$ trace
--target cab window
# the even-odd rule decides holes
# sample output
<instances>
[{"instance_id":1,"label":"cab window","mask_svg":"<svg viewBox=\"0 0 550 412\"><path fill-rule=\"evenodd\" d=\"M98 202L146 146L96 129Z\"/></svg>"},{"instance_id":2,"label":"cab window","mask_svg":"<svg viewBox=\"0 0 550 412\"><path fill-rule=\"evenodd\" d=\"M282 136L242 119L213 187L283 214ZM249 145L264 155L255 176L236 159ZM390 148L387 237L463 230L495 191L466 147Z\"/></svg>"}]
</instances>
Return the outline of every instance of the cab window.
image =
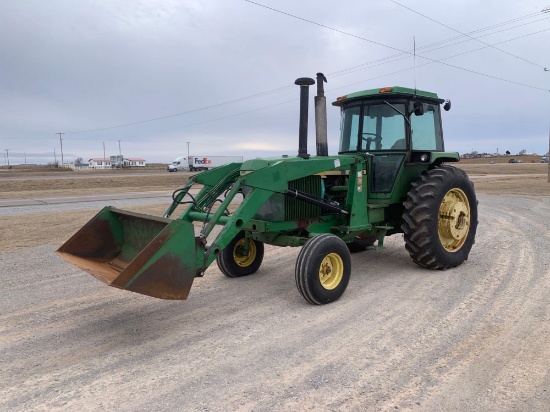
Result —
<instances>
[{"instance_id":1,"label":"cab window","mask_svg":"<svg viewBox=\"0 0 550 412\"><path fill-rule=\"evenodd\" d=\"M354 106L346 109L343 113L341 127L340 152L357 151L358 141L359 128L360 114L360 106Z\"/></svg>"},{"instance_id":2,"label":"cab window","mask_svg":"<svg viewBox=\"0 0 550 412\"><path fill-rule=\"evenodd\" d=\"M385 103L381 103L365 104L362 108L362 112L360 105L348 107L344 110L342 117L340 153L347 152L364 151L368 152L382 150L406 150L405 127L405 120L402 114L406 112L404 103L395 104L392 107Z\"/></svg>"},{"instance_id":3,"label":"cab window","mask_svg":"<svg viewBox=\"0 0 550 412\"><path fill-rule=\"evenodd\" d=\"M411 134L412 150L443 151L443 141L441 133L440 117L439 110L439 105L430 104L424 103L424 114L419 116L412 114L410 118L411 124Z\"/></svg>"},{"instance_id":4,"label":"cab window","mask_svg":"<svg viewBox=\"0 0 550 412\"><path fill-rule=\"evenodd\" d=\"M365 105L363 118L361 150L364 151L389 150L406 150L405 131L405 119L401 113L405 113L405 104L395 104L392 107L384 103L379 104Z\"/></svg>"}]
</instances>

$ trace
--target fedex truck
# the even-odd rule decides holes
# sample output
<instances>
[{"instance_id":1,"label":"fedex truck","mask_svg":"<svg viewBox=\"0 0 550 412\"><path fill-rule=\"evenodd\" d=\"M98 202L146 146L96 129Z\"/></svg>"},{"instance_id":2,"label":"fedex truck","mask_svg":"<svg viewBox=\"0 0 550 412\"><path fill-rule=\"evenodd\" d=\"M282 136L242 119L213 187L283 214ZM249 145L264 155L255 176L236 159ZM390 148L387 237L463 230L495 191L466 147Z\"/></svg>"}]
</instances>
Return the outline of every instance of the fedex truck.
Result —
<instances>
[{"instance_id":1,"label":"fedex truck","mask_svg":"<svg viewBox=\"0 0 550 412\"><path fill-rule=\"evenodd\" d=\"M202 171L212 169L228 163L243 162L243 156L189 156L187 159L186 155L175 159L167 168L168 172L185 171Z\"/></svg>"}]
</instances>

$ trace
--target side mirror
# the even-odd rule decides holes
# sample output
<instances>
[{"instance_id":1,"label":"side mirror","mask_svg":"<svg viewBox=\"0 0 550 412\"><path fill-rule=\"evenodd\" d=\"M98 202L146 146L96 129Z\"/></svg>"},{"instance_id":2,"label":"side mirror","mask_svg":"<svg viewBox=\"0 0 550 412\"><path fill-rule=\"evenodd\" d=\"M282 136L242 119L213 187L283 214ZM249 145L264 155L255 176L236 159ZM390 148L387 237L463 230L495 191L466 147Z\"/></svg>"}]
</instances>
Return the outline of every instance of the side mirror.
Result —
<instances>
[{"instance_id":1,"label":"side mirror","mask_svg":"<svg viewBox=\"0 0 550 412\"><path fill-rule=\"evenodd\" d=\"M424 114L424 107L422 103L418 101L415 101L413 105L413 112L416 116L420 116Z\"/></svg>"},{"instance_id":2,"label":"side mirror","mask_svg":"<svg viewBox=\"0 0 550 412\"><path fill-rule=\"evenodd\" d=\"M445 99L444 105L443 107L445 111L449 111L451 108L451 101L447 99L446 101Z\"/></svg>"}]
</instances>

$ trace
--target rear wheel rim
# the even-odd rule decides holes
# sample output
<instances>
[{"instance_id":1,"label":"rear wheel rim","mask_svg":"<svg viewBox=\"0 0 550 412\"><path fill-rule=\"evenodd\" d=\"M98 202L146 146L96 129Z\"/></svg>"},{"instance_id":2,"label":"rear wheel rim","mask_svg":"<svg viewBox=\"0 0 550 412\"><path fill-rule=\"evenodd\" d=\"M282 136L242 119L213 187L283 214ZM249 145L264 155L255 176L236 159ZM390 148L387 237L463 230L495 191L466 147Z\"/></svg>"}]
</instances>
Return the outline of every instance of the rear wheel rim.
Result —
<instances>
[{"instance_id":1,"label":"rear wheel rim","mask_svg":"<svg viewBox=\"0 0 550 412\"><path fill-rule=\"evenodd\" d=\"M467 238L470 226L470 205L467 197L464 191L458 188L453 188L446 193L440 205L438 215L438 232L440 241L445 250L449 252L456 252L463 246Z\"/></svg>"},{"instance_id":2,"label":"rear wheel rim","mask_svg":"<svg viewBox=\"0 0 550 412\"><path fill-rule=\"evenodd\" d=\"M344 271L344 265L341 257L336 253L328 253L322 261L320 265L319 272L319 276L320 282L323 288L327 290L333 290L339 285L342 280Z\"/></svg>"},{"instance_id":3,"label":"rear wheel rim","mask_svg":"<svg viewBox=\"0 0 550 412\"><path fill-rule=\"evenodd\" d=\"M233 252L233 258L236 264L240 267L247 267L251 265L254 261L256 257L257 253L255 242L251 240L249 241L248 254L244 253L246 239L240 239L235 245Z\"/></svg>"}]
</instances>

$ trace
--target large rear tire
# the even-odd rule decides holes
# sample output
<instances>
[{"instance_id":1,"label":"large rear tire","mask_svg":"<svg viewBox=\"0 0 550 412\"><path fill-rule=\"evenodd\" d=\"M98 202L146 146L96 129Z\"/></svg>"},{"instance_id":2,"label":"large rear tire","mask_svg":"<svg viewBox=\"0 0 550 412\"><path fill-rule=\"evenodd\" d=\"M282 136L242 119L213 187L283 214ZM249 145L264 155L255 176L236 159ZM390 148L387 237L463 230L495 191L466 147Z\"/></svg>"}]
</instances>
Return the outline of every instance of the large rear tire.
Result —
<instances>
[{"instance_id":1,"label":"large rear tire","mask_svg":"<svg viewBox=\"0 0 550 412\"><path fill-rule=\"evenodd\" d=\"M249 238L249 243L248 252L245 253L246 240L245 237L245 232L241 231L218 255L216 259L218 266L224 275L233 278L247 276L256 272L259 268L263 260L264 252L264 244Z\"/></svg>"},{"instance_id":2,"label":"large rear tire","mask_svg":"<svg viewBox=\"0 0 550 412\"><path fill-rule=\"evenodd\" d=\"M458 266L466 260L475 241L478 219L477 202L473 184L463 170L450 166L441 166L424 173L417 181L412 183L411 188L404 203L404 211L402 228L407 250L415 263L430 269L445 269Z\"/></svg>"},{"instance_id":3,"label":"large rear tire","mask_svg":"<svg viewBox=\"0 0 550 412\"><path fill-rule=\"evenodd\" d=\"M323 234L314 237L306 242L299 254L296 262L295 271L296 284L300 293L309 303L318 305L325 304L338 300L342 295L347 287L351 273L351 260L349 251L344 241L333 235Z\"/></svg>"}]
</instances>

